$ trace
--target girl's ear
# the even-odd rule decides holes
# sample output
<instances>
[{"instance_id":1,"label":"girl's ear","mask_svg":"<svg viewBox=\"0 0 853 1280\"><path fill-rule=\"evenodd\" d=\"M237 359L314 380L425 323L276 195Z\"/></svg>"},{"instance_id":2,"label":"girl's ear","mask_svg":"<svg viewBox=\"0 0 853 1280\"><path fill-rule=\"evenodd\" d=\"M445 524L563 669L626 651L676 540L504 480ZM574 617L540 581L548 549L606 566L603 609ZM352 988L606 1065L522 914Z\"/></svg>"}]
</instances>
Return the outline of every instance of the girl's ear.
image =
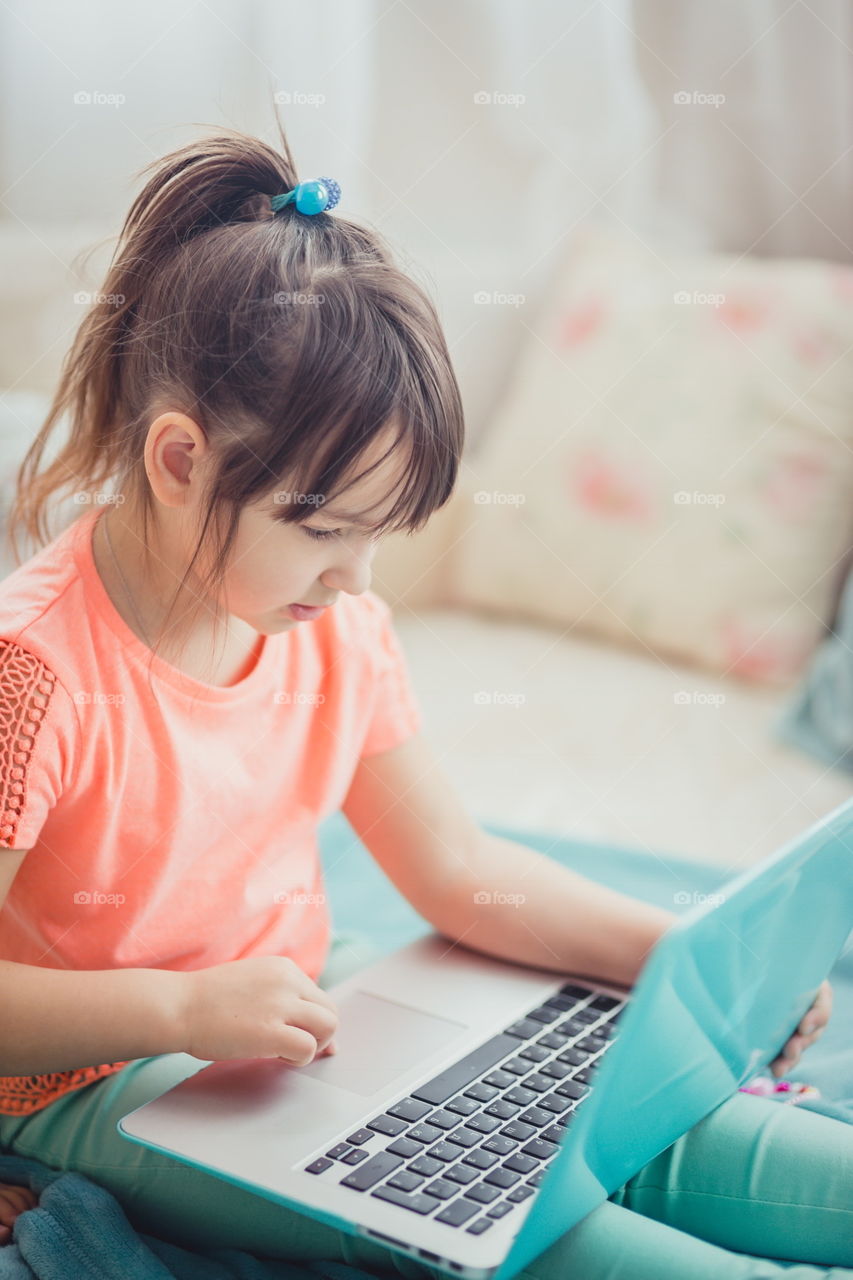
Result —
<instances>
[{"instance_id":1,"label":"girl's ear","mask_svg":"<svg viewBox=\"0 0 853 1280\"><path fill-rule=\"evenodd\" d=\"M203 464L209 452L206 434L194 421L185 414L175 412L161 414L150 426L145 451L146 472L157 499L167 507L185 505L189 497L189 487L193 481L199 482Z\"/></svg>"}]
</instances>

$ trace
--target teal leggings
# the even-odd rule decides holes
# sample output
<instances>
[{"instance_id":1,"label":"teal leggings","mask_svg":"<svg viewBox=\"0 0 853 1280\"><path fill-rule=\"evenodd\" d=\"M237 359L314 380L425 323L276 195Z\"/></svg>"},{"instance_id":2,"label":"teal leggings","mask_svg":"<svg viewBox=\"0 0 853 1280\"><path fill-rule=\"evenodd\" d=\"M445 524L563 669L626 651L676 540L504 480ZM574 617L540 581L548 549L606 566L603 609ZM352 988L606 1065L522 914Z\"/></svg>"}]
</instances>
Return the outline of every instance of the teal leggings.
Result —
<instances>
[{"instance_id":1,"label":"teal leggings","mask_svg":"<svg viewBox=\"0 0 853 1280\"><path fill-rule=\"evenodd\" d=\"M739 1092L652 1161L519 1274L537 1280L760 1280L785 1275L794 1280L853 1276L853 1127L833 1118ZM77 1170L114 1194L135 1229L196 1249L231 1247L267 1257L300 1261L331 1258L378 1273L445 1280L443 1273L371 1241L357 1238L124 1139L116 1132L116 1120L198 1069L198 1059L179 1053L137 1059L119 1072L63 1097L28 1118L0 1116L0 1146L60 1170ZM326 988L376 957L372 944L353 934L338 936L319 984Z\"/></svg>"}]
</instances>

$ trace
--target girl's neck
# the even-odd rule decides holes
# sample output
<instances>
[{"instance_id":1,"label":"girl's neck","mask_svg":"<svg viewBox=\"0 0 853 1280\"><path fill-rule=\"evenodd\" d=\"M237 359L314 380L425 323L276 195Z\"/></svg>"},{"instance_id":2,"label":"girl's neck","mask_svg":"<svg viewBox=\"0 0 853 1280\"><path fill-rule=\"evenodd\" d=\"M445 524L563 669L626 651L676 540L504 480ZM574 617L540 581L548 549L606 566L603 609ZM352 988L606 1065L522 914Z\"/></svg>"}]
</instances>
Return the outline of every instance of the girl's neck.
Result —
<instances>
[{"instance_id":1,"label":"girl's neck","mask_svg":"<svg viewBox=\"0 0 853 1280\"><path fill-rule=\"evenodd\" d=\"M134 546L139 547L138 537L129 526L111 521L108 535L105 522L113 512L105 511L95 521L92 539L92 554L99 577L115 609L140 641L151 650L159 637L171 599L171 592L144 584L139 557L133 553ZM192 678L216 686L227 687L242 680L253 667L263 644L263 637L242 620L230 616L226 619L227 633L225 643L220 639L215 656L213 650L213 626L200 623L178 650L167 635L157 651L158 656ZM180 602L172 614L173 621L180 618L182 606Z\"/></svg>"}]
</instances>

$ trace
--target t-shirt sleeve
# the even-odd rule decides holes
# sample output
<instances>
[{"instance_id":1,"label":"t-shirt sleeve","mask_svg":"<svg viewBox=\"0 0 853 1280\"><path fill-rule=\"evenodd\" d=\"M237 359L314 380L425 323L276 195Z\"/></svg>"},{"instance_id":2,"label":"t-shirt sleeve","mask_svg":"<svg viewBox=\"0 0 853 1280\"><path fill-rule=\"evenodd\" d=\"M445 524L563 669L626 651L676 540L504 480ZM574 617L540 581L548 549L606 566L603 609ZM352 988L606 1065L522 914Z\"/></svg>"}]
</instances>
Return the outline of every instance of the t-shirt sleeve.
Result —
<instances>
[{"instance_id":1,"label":"t-shirt sleeve","mask_svg":"<svg viewBox=\"0 0 853 1280\"><path fill-rule=\"evenodd\" d=\"M0 638L0 848L29 849L34 845L49 813L63 791L69 768L70 748L76 729L76 709L70 696L49 666L40 658L17 642Z\"/></svg>"},{"instance_id":2,"label":"t-shirt sleeve","mask_svg":"<svg viewBox=\"0 0 853 1280\"><path fill-rule=\"evenodd\" d=\"M359 757L365 757L394 748L412 736L422 728L422 715L413 687L407 662L394 628L391 609L386 602L372 592L364 594L369 601L372 618L370 646L374 659L374 671L371 712Z\"/></svg>"}]
</instances>

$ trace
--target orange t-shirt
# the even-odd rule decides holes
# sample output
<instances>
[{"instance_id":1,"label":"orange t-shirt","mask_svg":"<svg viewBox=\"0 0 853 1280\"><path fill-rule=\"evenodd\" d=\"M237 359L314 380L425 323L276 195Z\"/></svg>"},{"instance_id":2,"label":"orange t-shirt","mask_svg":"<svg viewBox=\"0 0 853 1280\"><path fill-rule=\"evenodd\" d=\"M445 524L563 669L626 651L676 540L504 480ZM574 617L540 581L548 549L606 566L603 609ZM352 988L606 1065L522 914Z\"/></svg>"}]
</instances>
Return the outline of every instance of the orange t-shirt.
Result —
<instances>
[{"instance_id":1,"label":"orange t-shirt","mask_svg":"<svg viewBox=\"0 0 853 1280\"><path fill-rule=\"evenodd\" d=\"M133 966L188 971L254 955L288 955L316 982L329 952L330 923L316 833L318 824L342 806L359 758L393 748L421 728L421 715L387 604L372 592L342 596L321 617L265 639L253 668L228 688L203 684L155 657L149 686L150 651L121 618L99 577L91 549L98 508L87 511L0 584L0 848L29 849L0 912L0 959L75 971ZM125 1066L116 1062L37 1076L0 1077L0 1114L22 1115L39 1110L55 1098Z\"/></svg>"}]
</instances>

